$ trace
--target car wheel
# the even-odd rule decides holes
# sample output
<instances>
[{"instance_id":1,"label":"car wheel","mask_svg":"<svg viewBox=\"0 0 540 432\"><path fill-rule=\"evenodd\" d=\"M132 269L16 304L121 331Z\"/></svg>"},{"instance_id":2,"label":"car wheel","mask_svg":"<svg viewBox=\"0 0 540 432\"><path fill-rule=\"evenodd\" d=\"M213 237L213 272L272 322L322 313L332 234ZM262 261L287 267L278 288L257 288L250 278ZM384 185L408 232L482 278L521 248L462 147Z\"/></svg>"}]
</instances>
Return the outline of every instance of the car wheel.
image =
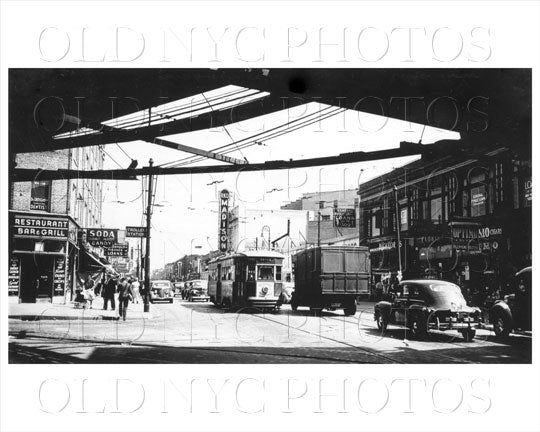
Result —
<instances>
[{"instance_id":1,"label":"car wheel","mask_svg":"<svg viewBox=\"0 0 540 432\"><path fill-rule=\"evenodd\" d=\"M388 323L386 319L384 317L382 313L378 313L376 321L377 325L377 328L383 333L385 333L387 328Z\"/></svg>"},{"instance_id":2,"label":"car wheel","mask_svg":"<svg viewBox=\"0 0 540 432\"><path fill-rule=\"evenodd\" d=\"M509 335L511 330L509 320L501 314L497 314L497 315L493 321L493 328L495 333L497 337L501 337L501 338L510 336Z\"/></svg>"},{"instance_id":3,"label":"car wheel","mask_svg":"<svg viewBox=\"0 0 540 432\"><path fill-rule=\"evenodd\" d=\"M466 329L461 332L463 337L464 338L466 342L471 342L474 338L476 334L476 330L472 329Z\"/></svg>"},{"instance_id":4,"label":"car wheel","mask_svg":"<svg viewBox=\"0 0 540 432\"><path fill-rule=\"evenodd\" d=\"M169 302L170 303L172 304L173 303L173 299L170 299Z\"/></svg>"},{"instance_id":5,"label":"car wheel","mask_svg":"<svg viewBox=\"0 0 540 432\"><path fill-rule=\"evenodd\" d=\"M423 340L427 335L427 329L425 325L420 317L413 317L411 320L409 325L407 326L409 330L409 338L412 340Z\"/></svg>"},{"instance_id":6,"label":"car wheel","mask_svg":"<svg viewBox=\"0 0 540 432\"><path fill-rule=\"evenodd\" d=\"M318 317L322 316L322 308L318 307L310 307L310 310L314 316Z\"/></svg>"},{"instance_id":7,"label":"car wheel","mask_svg":"<svg viewBox=\"0 0 540 432\"><path fill-rule=\"evenodd\" d=\"M356 314L357 308L356 301L354 300L353 299L351 303L350 301L349 307L345 308L344 307L344 312L345 316L351 316Z\"/></svg>"}]
</instances>

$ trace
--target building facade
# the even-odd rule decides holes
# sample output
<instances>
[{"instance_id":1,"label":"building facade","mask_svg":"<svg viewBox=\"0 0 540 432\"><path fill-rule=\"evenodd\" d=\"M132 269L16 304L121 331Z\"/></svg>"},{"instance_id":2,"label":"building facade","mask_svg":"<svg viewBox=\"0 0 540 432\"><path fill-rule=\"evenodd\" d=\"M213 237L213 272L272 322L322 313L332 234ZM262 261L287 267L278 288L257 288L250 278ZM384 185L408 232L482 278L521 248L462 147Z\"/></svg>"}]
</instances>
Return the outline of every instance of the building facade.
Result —
<instances>
[{"instance_id":1,"label":"building facade","mask_svg":"<svg viewBox=\"0 0 540 432\"><path fill-rule=\"evenodd\" d=\"M355 245L360 244L369 246L371 255L373 281L401 274L405 278L442 278L473 289L504 290L506 283L515 272L532 263L532 165L530 157L521 157L514 154L506 147L486 149L477 157L451 156L440 157L427 156L360 185L356 232L332 236L331 221L321 222L321 242L328 244ZM308 242L315 243L317 239L317 220L311 220L308 229Z\"/></svg>"},{"instance_id":2,"label":"building facade","mask_svg":"<svg viewBox=\"0 0 540 432\"><path fill-rule=\"evenodd\" d=\"M85 249L81 252L83 246L81 242L80 228L101 227L103 185L103 181L90 179L42 180L37 178L31 182L14 182L10 184L10 231L9 296L18 297L20 302L34 302L38 301L65 302L68 295L72 296L77 284L77 272L83 268L92 269L100 268L104 263ZM26 153L14 155L14 162L18 168L69 169L102 169L105 153L100 146L38 153Z\"/></svg>"}]
</instances>

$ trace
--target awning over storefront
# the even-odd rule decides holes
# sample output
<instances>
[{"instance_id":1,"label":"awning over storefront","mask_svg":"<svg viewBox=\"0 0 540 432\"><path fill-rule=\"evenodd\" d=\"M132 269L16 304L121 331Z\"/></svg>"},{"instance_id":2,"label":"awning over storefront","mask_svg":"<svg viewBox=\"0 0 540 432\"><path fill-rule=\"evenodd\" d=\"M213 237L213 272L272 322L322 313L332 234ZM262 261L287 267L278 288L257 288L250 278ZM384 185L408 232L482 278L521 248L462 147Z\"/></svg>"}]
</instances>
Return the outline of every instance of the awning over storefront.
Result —
<instances>
[{"instance_id":1,"label":"awning over storefront","mask_svg":"<svg viewBox=\"0 0 540 432\"><path fill-rule=\"evenodd\" d=\"M80 252L79 271L82 272L93 272L97 271L108 270L109 265L102 262L99 257L96 256L86 249L82 249Z\"/></svg>"}]
</instances>

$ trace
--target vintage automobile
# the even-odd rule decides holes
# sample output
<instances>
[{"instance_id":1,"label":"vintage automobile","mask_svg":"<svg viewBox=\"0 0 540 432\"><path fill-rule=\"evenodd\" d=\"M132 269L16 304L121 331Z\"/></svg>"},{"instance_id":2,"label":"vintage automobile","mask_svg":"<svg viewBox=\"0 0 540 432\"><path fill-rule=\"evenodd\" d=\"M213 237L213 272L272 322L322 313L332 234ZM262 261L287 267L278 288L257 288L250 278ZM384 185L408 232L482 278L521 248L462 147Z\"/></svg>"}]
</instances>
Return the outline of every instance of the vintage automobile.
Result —
<instances>
[{"instance_id":1,"label":"vintage automobile","mask_svg":"<svg viewBox=\"0 0 540 432\"><path fill-rule=\"evenodd\" d=\"M468 307L458 285L446 281L436 280L403 280L389 292L388 300L378 302L375 306L374 316L378 329L385 332L388 324L405 325L408 329L409 339L422 339L426 337L429 330L459 330L466 341L471 341L476 333L476 329L481 322L481 310L477 307Z\"/></svg>"},{"instance_id":2,"label":"vintage automobile","mask_svg":"<svg viewBox=\"0 0 540 432\"><path fill-rule=\"evenodd\" d=\"M490 310L490 321L493 325L493 329L497 337L506 337L512 332L518 329L524 331L532 330L532 295L531 291L532 283L532 267L526 267L515 274L510 287L513 292L504 296L504 300L497 300Z\"/></svg>"},{"instance_id":3,"label":"vintage automobile","mask_svg":"<svg viewBox=\"0 0 540 432\"><path fill-rule=\"evenodd\" d=\"M167 280L155 280L151 282L151 289L150 293L151 295L150 299L151 303L159 302L162 301L166 302L173 303L174 298L173 297L173 290L171 282Z\"/></svg>"},{"instance_id":4,"label":"vintage automobile","mask_svg":"<svg viewBox=\"0 0 540 432\"><path fill-rule=\"evenodd\" d=\"M184 283L182 282L173 282L174 296L175 297L180 297L183 289L184 287Z\"/></svg>"},{"instance_id":5,"label":"vintage automobile","mask_svg":"<svg viewBox=\"0 0 540 432\"><path fill-rule=\"evenodd\" d=\"M208 294L208 282L205 280L193 280L187 283L188 285L186 297L189 302L197 301L199 300L209 302L210 298Z\"/></svg>"}]
</instances>

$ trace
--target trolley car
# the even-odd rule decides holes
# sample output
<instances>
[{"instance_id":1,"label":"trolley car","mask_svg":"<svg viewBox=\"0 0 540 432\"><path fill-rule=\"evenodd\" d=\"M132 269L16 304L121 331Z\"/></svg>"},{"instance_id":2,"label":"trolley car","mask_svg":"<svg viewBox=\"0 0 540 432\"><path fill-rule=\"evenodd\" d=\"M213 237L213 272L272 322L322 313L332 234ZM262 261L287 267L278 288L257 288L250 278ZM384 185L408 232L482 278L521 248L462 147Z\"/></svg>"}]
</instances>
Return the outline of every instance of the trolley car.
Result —
<instances>
[{"instance_id":1,"label":"trolley car","mask_svg":"<svg viewBox=\"0 0 540 432\"><path fill-rule=\"evenodd\" d=\"M277 252L265 250L256 250L217 257L208 263L208 293L212 302L217 305L230 308L249 307L264 309L273 309L278 305L281 295L283 286L282 277L282 265L284 256Z\"/></svg>"}]
</instances>

